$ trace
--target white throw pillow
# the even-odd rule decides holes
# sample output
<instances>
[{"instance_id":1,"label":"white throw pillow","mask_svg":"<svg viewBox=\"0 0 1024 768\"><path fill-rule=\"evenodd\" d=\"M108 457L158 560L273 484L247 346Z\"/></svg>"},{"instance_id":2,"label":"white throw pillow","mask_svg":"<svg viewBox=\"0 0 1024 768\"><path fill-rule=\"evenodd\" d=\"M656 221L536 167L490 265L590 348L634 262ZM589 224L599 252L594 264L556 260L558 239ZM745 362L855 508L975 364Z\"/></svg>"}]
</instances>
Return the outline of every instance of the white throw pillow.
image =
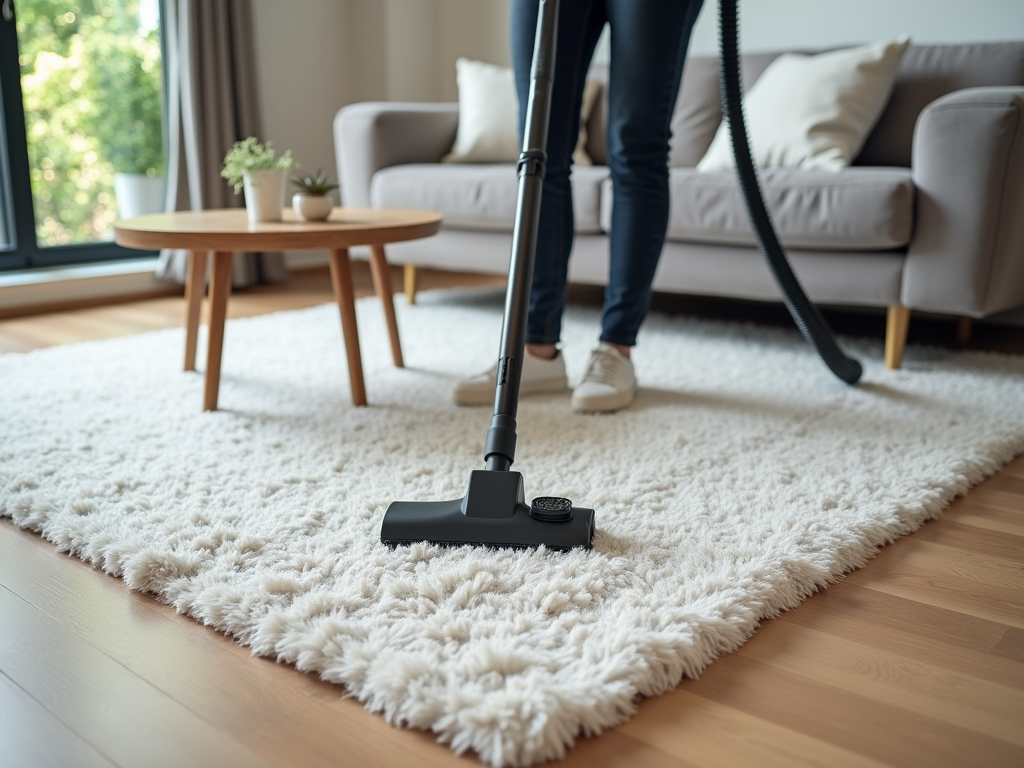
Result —
<instances>
[{"instance_id":1,"label":"white throw pillow","mask_svg":"<svg viewBox=\"0 0 1024 768\"><path fill-rule=\"evenodd\" d=\"M783 54L773 61L744 96L743 103L748 134L756 166L763 168L792 168L836 170L849 166L877 121L890 96L901 59L909 44L909 37L905 35L897 39L815 55ZM734 169L732 145L727 122L723 120L705 156L697 165L697 171L721 171Z\"/></svg>"},{"instance_id":2,"label":"white throw pillow","mask_svg":"<svg viewBox=\"0 0 1024 768\"><path fill-rule=\"evenodd\" d=\"M520 152L518 133L518 103L512 69L482 62L460 58L455 61L459 99L459 119L456 138L450 154L443 158L443 162L485 163L490 162L515 162Z\"/></svg>"},{"instance_id":3,"label":"white throw pillow","mask_svg":"<svg viewBox=\"0 0 1024 768\"><path fill-rule=\"evenodd\" d=\"M451 152L441 160L447 163L494 163L517 162L521 149L518 133L518 101L512 68L460 58L455 62L459 97L459 120L456 137ZM577 164L590 165L591 161L585 150L587 137L585 125L601 91L601 82L588 80L585 85L581 110L580 132L573 156Z\"/></svg>"}]
</instances>

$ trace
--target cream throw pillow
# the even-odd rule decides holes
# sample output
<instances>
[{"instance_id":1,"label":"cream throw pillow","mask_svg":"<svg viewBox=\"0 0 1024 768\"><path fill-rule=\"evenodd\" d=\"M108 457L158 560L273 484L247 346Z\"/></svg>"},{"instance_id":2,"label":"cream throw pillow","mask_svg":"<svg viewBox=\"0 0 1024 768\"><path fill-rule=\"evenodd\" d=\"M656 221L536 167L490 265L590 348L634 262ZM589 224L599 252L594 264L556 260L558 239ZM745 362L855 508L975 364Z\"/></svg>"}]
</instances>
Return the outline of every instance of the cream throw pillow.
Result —
<instances>
[{"instance_id":1,"label":"cream throw pillow","mask_svg":"<svg viewBox=\"0 0 1024 768\"><path fill-rule=\"evenodd\" d=\"M814 55L784 54L774 60L744 96L743 103L747 128L756 166L763 168L792 168L838 170L848 166L859 151L888 101L902 57L909 44L909 37L904 35L897 39ZM734 169L732 146L727 123L723 120L705 156L697 165L697 171L721 171Z\"/></svg>"},{"instance_id":2,"label":"cream throw pillow","mask_svg":"<svg viewBox=\"0 0 1024 768\"><path fill-rule=\"evenodd\" d=\"M512 69L488 63L461 58L455 61L459 96L459 120L456 137L451 152L441 160L447 163L494 163L517 162L521 148L518 135L518 102ZM587 138L585 123L595 104L601 88L600 81L586 81L582 102L580 132L573 158L578 165L590 165L591 161L584 148Z\"/></svg>"},{"instance_id":3,"label":"cream throw pillow","mask_svg":"<svg viewBox=\"0 0 1024 768\"><path fill-rule=\"evenodd\" d=\"M450 154L443 158L443 162L485 163L490 162L514 162L518 157L520 149L517 129L518 119L518 105L512 69L482 62L460 58L455 61L459 99L459 119L456 138Z\"/></svg>"}]
</instances>

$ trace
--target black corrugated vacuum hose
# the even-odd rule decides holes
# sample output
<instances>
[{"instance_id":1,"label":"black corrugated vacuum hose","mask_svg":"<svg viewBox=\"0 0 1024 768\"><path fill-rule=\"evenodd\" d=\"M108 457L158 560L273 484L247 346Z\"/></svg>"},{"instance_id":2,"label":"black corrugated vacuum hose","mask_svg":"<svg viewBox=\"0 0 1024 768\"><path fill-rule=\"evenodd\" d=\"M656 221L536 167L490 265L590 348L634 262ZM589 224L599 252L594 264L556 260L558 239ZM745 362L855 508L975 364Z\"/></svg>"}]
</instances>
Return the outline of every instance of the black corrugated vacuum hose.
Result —
<instances>
[{"instance_id":1,"label":"black corrugated vacuum hose","mask_svg":"<svg viewBox=\"0 0 1024 768\"><path fill-rule=\"evenodd\" d=\"M751 153L743 116L739 61L737 49L738 28L736 0L720 0L720 81L723 109L729 124L737 173L749 216L758 244L782 292L786 306L802 334L815 348L825 363L838 378L851 385L856 383L862 375L862 366L858 361L847 356L839 347L831 331L818 310L808 299L790 265L775 232L763 199Z\"/></svg>"}]
</instances>

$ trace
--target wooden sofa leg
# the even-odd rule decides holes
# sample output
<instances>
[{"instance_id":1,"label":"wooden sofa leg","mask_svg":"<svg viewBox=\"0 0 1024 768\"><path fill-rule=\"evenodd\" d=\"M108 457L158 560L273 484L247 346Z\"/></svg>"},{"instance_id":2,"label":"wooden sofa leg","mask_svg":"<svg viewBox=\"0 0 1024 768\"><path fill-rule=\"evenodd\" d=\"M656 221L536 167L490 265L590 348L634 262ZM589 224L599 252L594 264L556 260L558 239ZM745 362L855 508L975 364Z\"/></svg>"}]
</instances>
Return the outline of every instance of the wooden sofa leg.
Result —
<instances>
[{"instance_id":1,"label":"wooden sofa leg","mask_svg":"<svg viewBox=\"0 0 1024 768\"><path fill-rule=\"evenodd\" d=\"M960 316L957 318L956 335L957 343L961 346L966 346L970 343L973 325L973 319L968 316Z\"/></svg>"},{"instance_id":2,"label":"wooden sofa leg","mask_svg":"<svg viewBox=\"0 0 1024 768\"><path fill-rule=\"evenodd\" d=\"M889 305L887 316L885 351L885 368L895 370L900 368L908 332L910 315L910 309L901 305Z\"/></svg>"},{"instance_id":3,"label":"wooden sofa leg","mask_svg":"<svg viewBox=\"0 0 1024 768\"><path fill-rule=\"evenodd\" d=\"M408 304L412 306L415 302L417 287L417 269L415 264L404 264L404 290L406 294Z\"/></svg>"}]
</instances>

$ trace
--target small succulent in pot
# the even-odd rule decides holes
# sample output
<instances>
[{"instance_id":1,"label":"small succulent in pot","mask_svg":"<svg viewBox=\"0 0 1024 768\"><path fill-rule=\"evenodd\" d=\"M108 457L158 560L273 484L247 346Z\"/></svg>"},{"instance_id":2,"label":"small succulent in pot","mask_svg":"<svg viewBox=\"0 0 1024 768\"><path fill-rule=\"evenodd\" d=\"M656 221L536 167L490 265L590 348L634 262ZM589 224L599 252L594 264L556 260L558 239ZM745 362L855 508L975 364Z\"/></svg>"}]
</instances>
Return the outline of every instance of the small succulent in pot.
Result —
<instances>
[{"instance_id":1,"label":"small succulent in pot","mask_svg":"<svg viewBox=\"0 0 1024 768\"><path fill-rule=\"evenodd\" d=\"M307 194L317 196L323 196L334 190L339 188L339 184L331 179L324 170L318 170L315 175L300 175L293 177L292 183L301 190L301 194Z\"/></svg>"},{"instance_id":2,"label":"small succulent in pot","mask_svg":"<svg viewBox=\"0 0 1024 768\"><path fill-rule=\"evenodd\" d=\"M300 191L293 196L292 205L300 219L311 221L327 220L333 207L333 202L329 193L339 188L338 183L331 179L324 170L318 170L315 175L300 175L293 177L292 182Z\"/></svg>"}]
</instances>

